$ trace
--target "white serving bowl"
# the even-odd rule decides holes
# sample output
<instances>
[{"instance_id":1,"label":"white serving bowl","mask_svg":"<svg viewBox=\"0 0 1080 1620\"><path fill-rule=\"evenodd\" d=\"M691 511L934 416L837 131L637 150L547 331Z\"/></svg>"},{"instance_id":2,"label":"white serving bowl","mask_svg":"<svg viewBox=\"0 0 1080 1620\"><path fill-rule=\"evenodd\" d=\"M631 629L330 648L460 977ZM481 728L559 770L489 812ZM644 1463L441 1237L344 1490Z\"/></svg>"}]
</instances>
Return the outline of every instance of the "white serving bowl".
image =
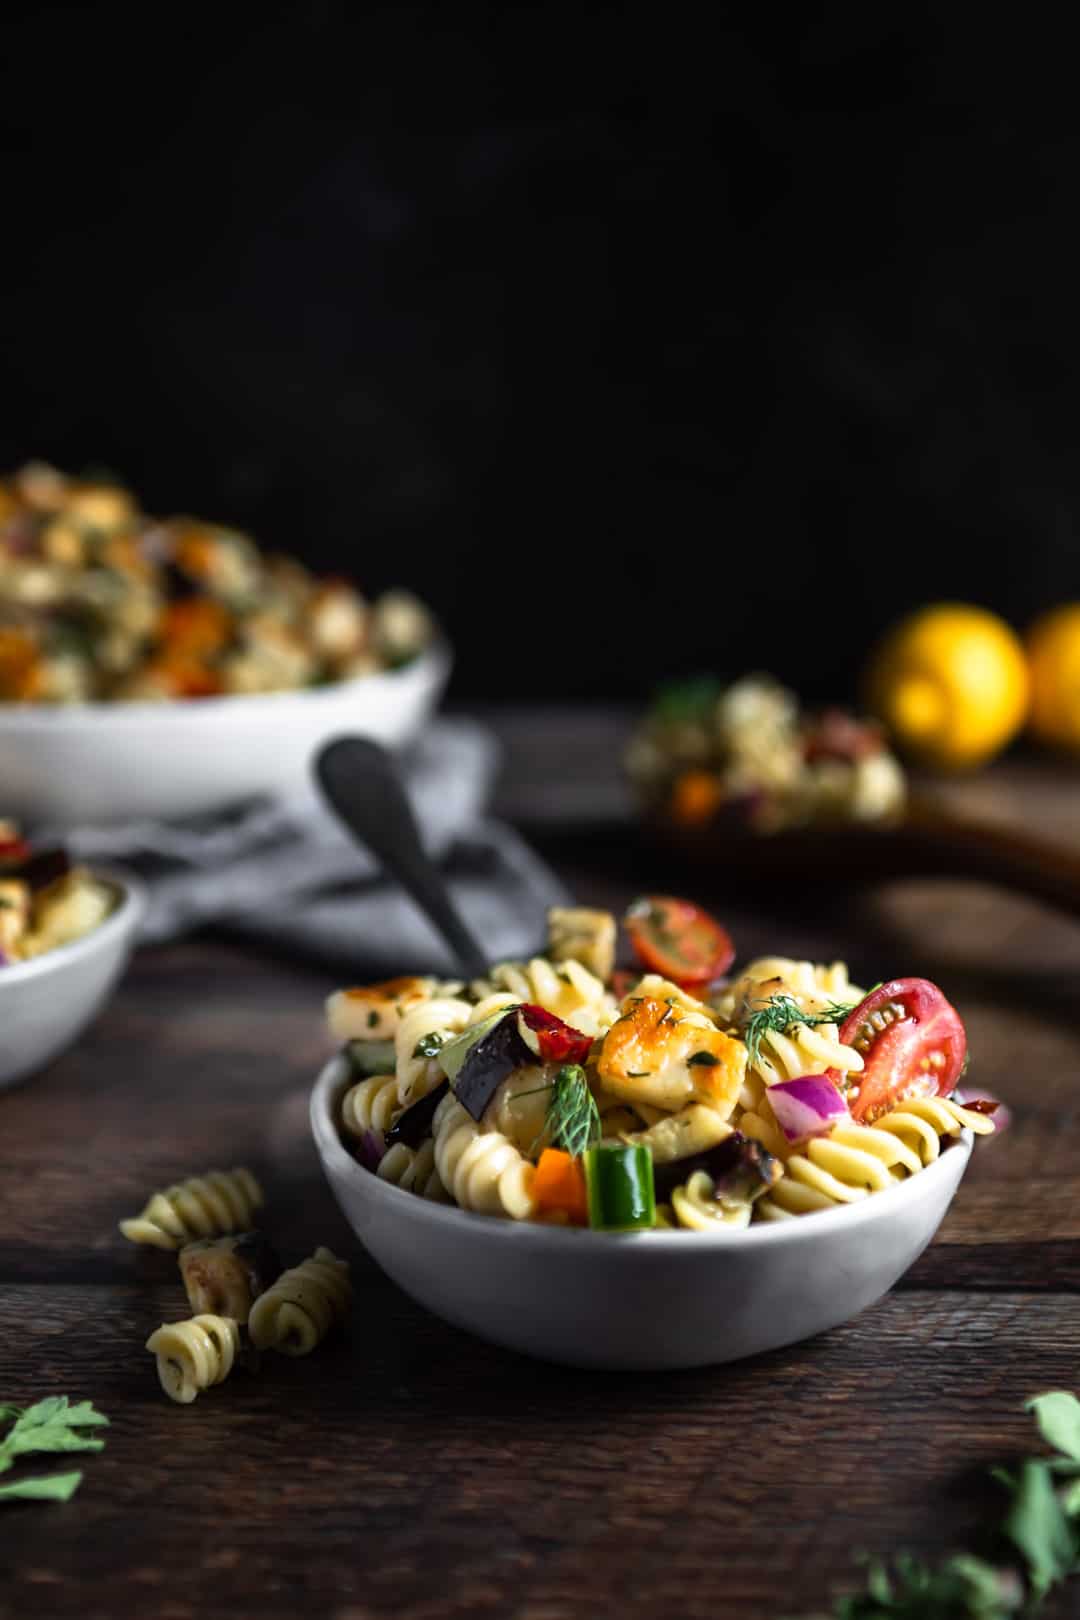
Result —
<instances>
[{"instance_id":1,"label":"white serving bowl","mask_svg":"<svg viewBox=\"0 0 1080 1620\"><path fill-rule=\"evenodd\" d=\"M372 1256L407 1294L445 1320L496 1344L545 1359L582 1367L659 1370L731 1361L810 1337L847 1320L882 1297L931 1241L956 1191L971 1154L972 1137L966 1132L929 1168L884 1192L813 1216L721 1233L661 1232L613 1235L484 1217L423 1200L377 1178L358 1164L341 1144L336 1123L337 1105L351 1077L345 1060L338 1056L321 1071L312 1095L310 1113L315 1141L332 1190L351 1225Z\"/></svg>"},{"instance_id":2,"label":"white serving bowl","mask_svg":"<svg viewBox=\"0 0 1080 1620\"><path fill-rule=\"evenodd\" d=\"M0 704L0 813L26 821L43 820L54 826L113 823L139 817L175 818L220 810L262 794L290 794L308 787L310 757L322 742L340 732L358 732L394 748L415 737L439 699L449 673L450 657L445 644L436 644L401 669L316 688L270 694L152 703L92 703L69 706Z\"/></svg>"},{"instance_id":3,"label":"white serving bowl","mask_svg":"<svg viewBox=\"0 0 1080 1620\"><path fill-rule=\"evenodd\" d=\"M112 887L119 897L115 908L102 924L74 942L24 962L0 966L0 1091L38 1070L72 1045L101 1009L128 962L145 905L141 884L126 874L95 868L93 876Z\"/></svg>"}]
</instances>

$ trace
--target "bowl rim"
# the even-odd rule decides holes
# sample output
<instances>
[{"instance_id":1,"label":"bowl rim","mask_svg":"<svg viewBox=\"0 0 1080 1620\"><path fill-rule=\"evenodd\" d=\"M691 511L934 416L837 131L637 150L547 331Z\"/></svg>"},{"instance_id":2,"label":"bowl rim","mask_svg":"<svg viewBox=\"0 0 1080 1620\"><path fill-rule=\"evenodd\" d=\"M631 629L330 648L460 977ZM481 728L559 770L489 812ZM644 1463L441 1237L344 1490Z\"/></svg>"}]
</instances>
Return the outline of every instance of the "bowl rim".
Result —
<instances>
[{"instance_id":1,"label":"bowl rim","mask_svg":"<svg viewBox=\"0 0 1080 1620\"><path fill-rule=\"evenodd\" d=\"M48 728L54 733L91 726L120 729L153 721L154 727L173 726L201 716L241 718L247 724L260 706L273 717L280 717L284 708L326 704L340 697L354 696L360 691L378 692L395 686L426 685L445 677L452 659L450 643L438 630L431 641L413 658L397 668L380 670L315 687L303 687L263 693L233 693L194 699L139 700L128 702L96 700L67 704L27 703L0 703L0 734Z\"/></svg>"},{"instance_id":2,"label":"bowl rim","mask_svg":"<svg viewBox=\"0 0 1080 1620\"><path fill-rule=\"evenodd\" d=\"M899 1215L917 1200L931 1196L939 1181L956 1177L948 1208L970 1160L974 1137L967 1128L949 1142L936 1161L893 1187L855 1202L815 1213L813 1218L756 1223L746 1228L706 1233L658 1230L610 1233L524 1221L502 1220L419 1198L365 1169L346 1150L338 1136L331 1105L331 1097L350 1072L344 1055L337 1053L321 1068L310 1095L309 1116L316 1147L325 1169L365 1180L357 1183L366 1198L404 1201L401 1208L421 1223L486 1234L493 1241L563 1246L569 1250L626 1254L640 1241L688 1254L743 1247L748 1243L759 1246L812 1242L836 1232Z\"/></svg>"},{"instance_id":3,"label":"bowl rim","mask_svg":"<svg viewBox=\"0 0 1080 1620\"><path fill-rule=\"evenodd\" d=\"M0 968L0 1004L5 995L31 980L57 973L127 937L137 929L145 912L147 900L145 887L139 879L117 867L96 865L85 867L93 878L106 884L119 893L119 902L102 923L77 939L23 962L14 962Z\"/></svg>"}]
</instances>

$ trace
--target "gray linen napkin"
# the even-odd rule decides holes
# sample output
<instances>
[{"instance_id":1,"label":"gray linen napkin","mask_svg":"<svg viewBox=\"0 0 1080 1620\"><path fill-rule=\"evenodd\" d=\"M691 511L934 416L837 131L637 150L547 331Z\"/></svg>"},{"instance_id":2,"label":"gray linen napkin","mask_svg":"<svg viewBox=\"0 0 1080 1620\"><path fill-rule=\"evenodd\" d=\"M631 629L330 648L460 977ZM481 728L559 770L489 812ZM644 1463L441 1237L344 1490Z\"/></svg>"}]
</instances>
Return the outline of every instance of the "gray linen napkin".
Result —
<instances>
[{"instance_id":1,"label":"gray linen napkin","mask_svg":"<svg viewBox=\"0 0 1080 1620\"><path fill-rule=\"evenodd\" d=\"M166 941L203 925L221 925L250 938L376 975L425 970L449 975L455 968L444 946L408 898L381 875L372 857L355 845L313 792L287 802L261 801L225 817L178 824L151 822L65 832L62 839L80 860L115 862L136 872L148 886L149 904L141 936L146 943ZM442 864L458 906L493 961L534 951L543 936L545 908L566 898L556 878L509 826L484 816L497 764L497 746L488 733L467 721L441 721L432 726L404 763L408 787L427 850Z\"/></svg>"}]
</instances>

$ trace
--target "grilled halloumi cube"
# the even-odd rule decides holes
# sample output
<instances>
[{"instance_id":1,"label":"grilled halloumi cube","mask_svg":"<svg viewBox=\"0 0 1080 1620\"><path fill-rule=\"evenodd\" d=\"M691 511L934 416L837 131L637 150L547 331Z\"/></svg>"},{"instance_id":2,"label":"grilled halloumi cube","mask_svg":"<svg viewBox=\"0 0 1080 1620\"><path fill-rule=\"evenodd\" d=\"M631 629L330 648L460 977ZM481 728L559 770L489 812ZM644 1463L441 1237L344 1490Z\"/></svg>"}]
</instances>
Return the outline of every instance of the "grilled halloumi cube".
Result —
<instances>
[{"instance_id":1,"label":"grilled halloumi cube","mask_svg":"<svg viewBox=\"0 0 1080 1620\"><path fill-rule=\"evenodd\" d=\"M433 995L436 981L422 977L401 977L369 986L343 989L332 994L325 1004L330 1033L339 1041L385 1041L394 1039L402 1017L412 1008Z\"/></svg>"},{"instance_id":2,"label":"grilled halloumi cube","mask_svg":"<svg viewBox=\"0 0 1080 1620\"><path fill-rule=\"evenodd\" d=\"M703 1103L726 1119L737 1102L746 1067L746 1048L742 1042L721 1032L703 1015L682 1009L676 1001L638 996L605 1036L598 1061L599 1080L608 1092L631 1102L640 1101L674 1112L695 1100Z\"/></svg>"},{"instance_id":3,"label":"grilled halloumi cube","mask_svg":"<svg viewBox=\"0 0 1080 1620\"><path fill-rule=\"evenodd\" d=\"M613 914L602 910L554 907L548 910L548 954L556 963L575 959L602 981L607 982L614 968L616 940L616 923Z\"/></svg>"}]
</instances>

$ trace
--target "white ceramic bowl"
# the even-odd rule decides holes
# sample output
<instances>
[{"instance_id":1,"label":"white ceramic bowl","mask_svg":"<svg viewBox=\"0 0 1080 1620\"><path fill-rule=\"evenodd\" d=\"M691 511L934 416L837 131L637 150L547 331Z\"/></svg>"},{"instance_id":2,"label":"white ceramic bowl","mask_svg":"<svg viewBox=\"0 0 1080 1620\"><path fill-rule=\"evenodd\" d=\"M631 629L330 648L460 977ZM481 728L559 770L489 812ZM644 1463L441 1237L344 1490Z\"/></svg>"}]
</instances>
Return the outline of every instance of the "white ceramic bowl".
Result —
<instances>
[{"instance_id":1,"label":"white ceramic bowl","mask_svg":"<svg viewBox=\"0 0 1080 1620\"><path fill-rule=\"evenodd\" d=\"M731 1361L803 1339L845 1321L881 1298L930 1242L947 1210L970 1157L972 1137L966 1132L933 1165L898 1186L854 1204L799 1219L713 1235L673 1232L614 1235L488 1218L423 1200L381 1180L361 1167L342 1146L336 1126L336 1108L351 1075L340 1056L322 1070L311 1097L311 1122L318 1151L336 1200L371 1255L405 1292L443 1319L497 1344L551 1361L585 1367L661 1370Z\"/></svg>"},{"instance_id":2,"label":"white ceramic bowl","mask_svg":"<svg viewBox=\"0 0 1080 1620\"><path fill-rule=\"evenodd\" d=\"M412 740L436 705L450 671L449 651L438 643L401 669L303 691L158 703L0 706L0 813L24 820L44 820L55 826L116 822L142 816L172 818L219 810L261 794L289 794L308 787L310 758L319 744L337 733L356 731L395 748Z\"/></svg>"},{"instance_id":3,"label":"white ceramic bowl","mask_svg":"<svg viewBox=\"0 0 1080 1620\"><path fill-rule=\"evenodd\" d=\"M142 887L128 875L95 868L94 876L111 886L119 897L115 909L101 925L78 940L30 960L0 967L0 1091L39 1069L72 1045L101 1009L129 960L144 907Z\"/></svg>"}]
</instances>

